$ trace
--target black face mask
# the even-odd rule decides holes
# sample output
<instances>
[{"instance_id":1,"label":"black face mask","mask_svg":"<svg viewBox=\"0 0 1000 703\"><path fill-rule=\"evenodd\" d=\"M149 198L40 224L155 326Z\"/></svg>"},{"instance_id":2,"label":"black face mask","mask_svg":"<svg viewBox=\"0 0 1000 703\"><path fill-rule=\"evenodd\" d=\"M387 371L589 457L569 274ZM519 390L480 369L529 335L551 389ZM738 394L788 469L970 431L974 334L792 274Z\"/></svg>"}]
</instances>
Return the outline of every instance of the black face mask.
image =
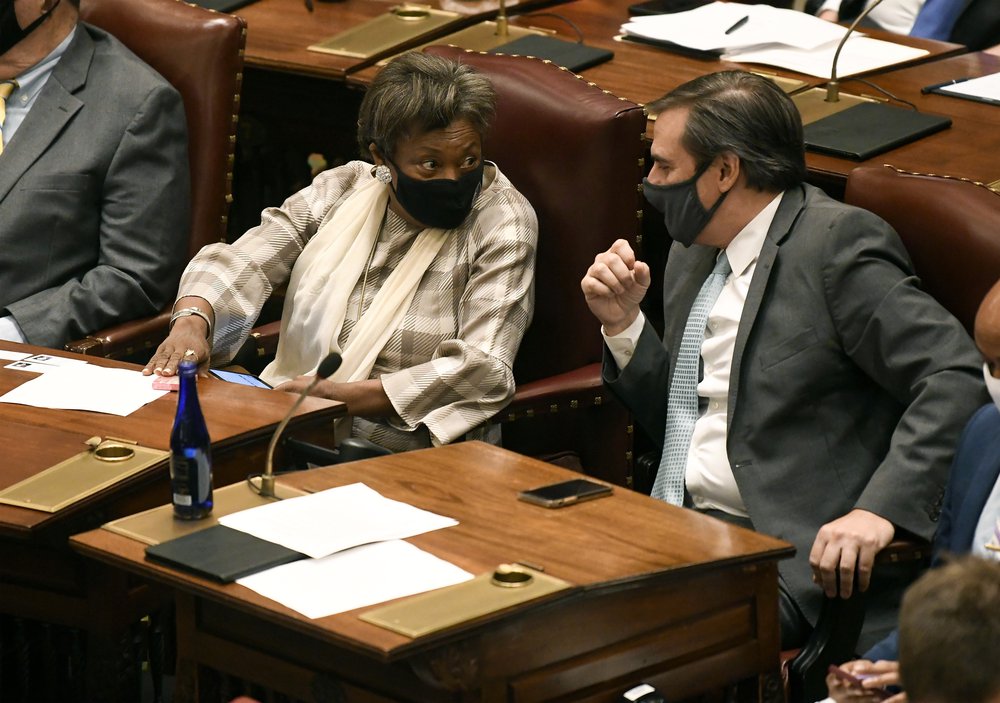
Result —
<instances>
[{"instance_id":1,"label":"black face mask","mask_svg":"<svg viewBox=\"0 0 1000 703\"><path fill-rule=\"evenodd\" d=\"M14 6L14 0L0 0L0 55L4 54L21 41L38 27L58 6L59 0L48 10L26 27L22 29L18 23Z\"/></svg>"},{"instance_id":2,"label":"black face mask","mask_svg":"<svg viewBox=\"0 0 1000 703\"><path fill-rule=\"evenodd\" d=\"M711 164L710 161L700 168L691 178L679 183L667 185L656 185L649 182L647 177L643 182L644 196L650 204L664 215L664 223L670 238L686 247L690 246L707 225L730 191L722 193L711 208L706 210L702 204L697 192L696 183Z\"/></svg>"},{"instance_id":3,"label":"black face mask","mask_svg":"<svg viewBox=\"0 0 1000 703\"><path fill-rule=\"evenodd\" d=\"M396 183L394 189L397 201L413 219L426 226L443 229L451 229L459 226L471 212L472 206L481 186L485 162L481 160L477 167L456 180L448 179L419 180L406 175L395 162L389 161L396 169Z\"/></svg>"}]
</instances>

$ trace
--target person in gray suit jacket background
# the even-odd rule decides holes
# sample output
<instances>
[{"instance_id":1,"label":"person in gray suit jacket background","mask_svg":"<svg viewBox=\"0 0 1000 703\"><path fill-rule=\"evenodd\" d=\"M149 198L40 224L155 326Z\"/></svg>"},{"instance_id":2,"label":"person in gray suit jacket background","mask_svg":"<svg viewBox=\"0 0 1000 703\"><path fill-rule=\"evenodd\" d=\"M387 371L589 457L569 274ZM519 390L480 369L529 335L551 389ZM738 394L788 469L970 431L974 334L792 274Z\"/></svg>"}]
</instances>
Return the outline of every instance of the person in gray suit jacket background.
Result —
<instances>
[{"instance_id":1,"label":"person in gray suit jacket background","mask_svg":"<svg viewBox=\"0 0 1000 703\"><path fill-rule=\"evenodd\" d=\"M53 347L112 324L154 313L170 300L186 258L190 195L186 123L181 97L167 82L107 33L78 21L77 0L0 0L0 81L16 80L17 86L7 100L0 165L0 338Z\"/></svg>"},{"instance_id":2,"label":"person in gray suit jacket background","mask_svg":"<svg viewBox=\"0 0 1000 703\"><path fill-rule=\"evenodd\" d=\"M976 348L958 321L920 289L901 241L886 223L870 213L835 201L803 182L805 167L801 120L793 104L772 81L744 72L727 71L696 78L650 106L657 115L651 151L653 166L643 188L648 200L661 211L673 243L664 275L664 335L662 341L638 309L650 282L650 270L622 239L596 258L581 284L589 306L602 325L606 343L604 382L631 410L649 436L666 449L652 494L792 542L798 555L780 565L782 645L801 645L816 621L823 595L849 597L855 581L869 591L864 643L891 629L898 595L908 578L870 581L873 558L901 530L930 539L933 533L954 448L963 424L986 399ZM685 431L684 375L690 376L690 418ZM702 300L715 278L722 280L715 302ZM699 324L692 309L695 298L709 313Z\"/></svg>"}]
</instances>

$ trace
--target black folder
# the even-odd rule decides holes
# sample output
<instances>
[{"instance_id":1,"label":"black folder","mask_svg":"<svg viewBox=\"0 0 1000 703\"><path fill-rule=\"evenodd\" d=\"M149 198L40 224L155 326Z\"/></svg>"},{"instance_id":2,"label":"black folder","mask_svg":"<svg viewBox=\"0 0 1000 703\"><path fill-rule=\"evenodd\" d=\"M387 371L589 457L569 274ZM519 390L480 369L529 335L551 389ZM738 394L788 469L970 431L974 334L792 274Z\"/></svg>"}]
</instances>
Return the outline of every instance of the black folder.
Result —
<instances>
[{"instance_id":1,"label":"black folder","mask_svg":"<svg viewBox=\"0 0 1000 703\"><path fill-rule=\"evenodd\" d=\"M947 128L952 124L951 118L918 112L876 102L859 104L811 123L804 128L805 145L808 150L858 160L863 160Z\"/></svg>"},{"instance_id":2,"label":"black folder","mask_svg":"<svg viewBox=\"0 0 1000 703\"><path fill-rule=\"evenodd\" d=\"M573 72L578 72L609 60L614 57L612 51L589 46L579 43L570 42L548 36L535 34L525 36L492 49L489 53L530 56L548 60Z\"/></svg>"},{"instance_id":3,"label":"black folder","mask_svg":"<svg viewBox=\"0 0 1000 703\"><path fill-rule=\"evenodd\" d=\"M304 558L306 555L276 544L221 525L217 525L146 548L146 554L149 559L158 563L184 570L224 583L229 583L250 574Z\"/></svg>"}]
</instances>

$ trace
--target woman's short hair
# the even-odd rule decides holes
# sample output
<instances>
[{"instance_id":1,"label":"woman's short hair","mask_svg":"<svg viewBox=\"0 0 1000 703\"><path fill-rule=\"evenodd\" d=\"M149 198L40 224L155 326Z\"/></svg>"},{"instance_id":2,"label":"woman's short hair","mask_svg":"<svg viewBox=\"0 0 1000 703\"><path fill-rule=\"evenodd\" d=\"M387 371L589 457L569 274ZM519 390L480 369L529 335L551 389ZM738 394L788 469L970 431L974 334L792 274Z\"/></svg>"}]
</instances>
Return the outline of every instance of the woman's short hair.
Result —
<instances>
[{"instance_id":1,"label":"woman's short hair","mask_svg":"<svg viewBox=\"0 0 1000 703\"><path fill-rule=\"evenodd\" d=\"M806 176L802 123L798 110L787 95L772 80L743 71L724 71L705 75L683 84L647 107L654 114L677 108L688 108L689 112L682 143L700 167L722 153L731 152L739 157L741 170L746 174L748 187L765 191L783 191L800 184Z\"/></svg>"},{"instance_id":2,"label":"woman's short hair","mask_svg":"<svg viewBox=\"0 0 1000 703\"><path fill-rule=\"evenodd\" d=\"M467 120L481 136L486 133L495 113L496 96L491 81L467 65L420 52L409 52L398 57L385 66L373 81L361 103L358 124L358 141L363 158L370 158L369 145L374 143L383 156L391 156L401 139L444 128L456 120Z\"/></svg>"}]
</instances>

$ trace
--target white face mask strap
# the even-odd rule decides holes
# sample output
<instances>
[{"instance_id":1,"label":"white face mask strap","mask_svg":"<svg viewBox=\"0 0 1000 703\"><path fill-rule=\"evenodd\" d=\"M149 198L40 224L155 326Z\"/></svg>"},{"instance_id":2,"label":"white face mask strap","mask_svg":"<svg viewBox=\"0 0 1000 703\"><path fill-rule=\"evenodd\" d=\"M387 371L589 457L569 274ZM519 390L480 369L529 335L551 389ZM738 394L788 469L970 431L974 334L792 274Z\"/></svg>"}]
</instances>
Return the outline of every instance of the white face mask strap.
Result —
<instances>
[{"instance_id":1,"label":"white face mask strap","mask_svg":"<svg viewBox=\"0 0 1000 703\"><path fill-rule=\"evenodd\" d=\"M987 390L995 405L1000 409L1000 379L994 377L991 373L988 364L984 362L983 367L983 375Z\"/></svg>"}]
</instances>

